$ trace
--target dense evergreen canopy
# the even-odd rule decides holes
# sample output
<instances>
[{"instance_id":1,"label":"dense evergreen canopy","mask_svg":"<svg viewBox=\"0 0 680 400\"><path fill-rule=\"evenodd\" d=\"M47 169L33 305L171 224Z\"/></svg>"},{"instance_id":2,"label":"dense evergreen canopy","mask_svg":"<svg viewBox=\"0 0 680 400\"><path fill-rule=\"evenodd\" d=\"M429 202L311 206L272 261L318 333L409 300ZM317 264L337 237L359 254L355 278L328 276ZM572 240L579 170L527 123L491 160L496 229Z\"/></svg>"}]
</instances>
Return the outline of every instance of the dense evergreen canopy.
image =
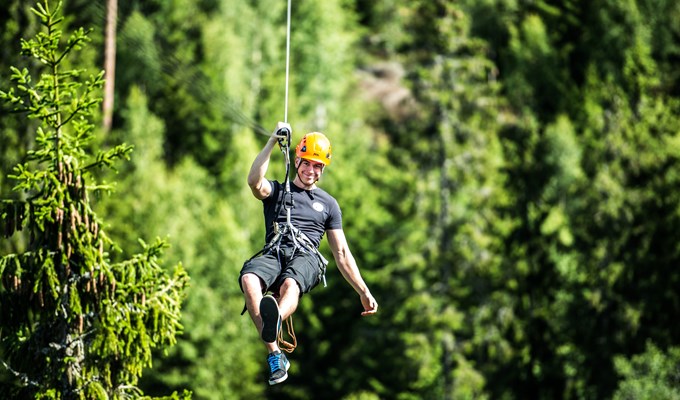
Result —
<instances>
[{"instance_id":1,"label":"dense evergreen canopy","mask_svg":"<svg viewBox=\"0 0 680 400\"><path fill-rule=\"evenodd\" d=\"M323 131L333 142L334 161L319 184L340 201L347 238L364 276L382 308L373 318L361 318L359 298L331 264L327 286L303 297L295 321L298 344L288 382L267 388L264 350L249 319L239 315L243 302L237 279L242 263L263 245L262 210L245 183L250 163L283 113L285 61L286 2L282 0L135 0L118 2L113 130L105 133L96 99L89 116L92 126L75 125L93 135L78 155L129 155L131 161L115 163L116 170L88 169L88 181L113 183L111 193L95 190L81 207L96 216L116 249L107 254L112 277L134 260L139 238L165 238L142 249L156 256L163 246L164 265L185 267L152 273L191 277L182 305L181 334L167 351L157 351L137 384L147 395L160 396L189 389L195 399L675 399L679 397L680 315L680 154L680 2L667 0L539 1L487 0L293 0L289 113L294 142L308 131ZM0 196L4 205L27 200L15 189L15 165L33 162L26 156L40 150L39 118L16 112L7 100L0 107ZM104 66L106 10L104 2L63 0L63 41L83 26L91 42L62 62L64 70L95 76ZM33 38L42 27L29 1L5 0L0 9L0 90L8 92L14 67L38 72L42 65L22 54L21 39ZM16 360L10 356L33 321L7 319L24 311L12 302L17 270L0 263L0 394L18 388ZM36 251L20 232L0 240L0 257ZM268 178L283 178L283 157L274 154ZM3 228L16 217L2 206ZM103 97L100 84L92 86L93 99ZM40 284L23 293L43 293Z\"/></svg>"}]
</instances>

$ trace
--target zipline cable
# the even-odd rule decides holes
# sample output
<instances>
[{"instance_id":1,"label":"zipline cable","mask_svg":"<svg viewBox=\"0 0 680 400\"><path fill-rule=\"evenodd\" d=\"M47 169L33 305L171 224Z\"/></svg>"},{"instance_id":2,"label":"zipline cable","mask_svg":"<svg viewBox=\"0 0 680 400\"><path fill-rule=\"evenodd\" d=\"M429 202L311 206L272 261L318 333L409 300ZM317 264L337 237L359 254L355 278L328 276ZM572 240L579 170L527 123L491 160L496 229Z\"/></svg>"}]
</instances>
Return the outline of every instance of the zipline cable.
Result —
<instances>
[{"instance_id":1,"label":"zipline cable","mask_svg":"<svg viewBox=\"0 0 680 400\"><path fill-rule=\"evenodd\" d=\"M288 0L287 5L287 17L286 40L286 57L285 80L285 89L284 112L284 122L287 123L288 121L288 100L289 80L290 58L290 41L291 19L291 6L292 0Z\"/></svg>"}]
</instances>

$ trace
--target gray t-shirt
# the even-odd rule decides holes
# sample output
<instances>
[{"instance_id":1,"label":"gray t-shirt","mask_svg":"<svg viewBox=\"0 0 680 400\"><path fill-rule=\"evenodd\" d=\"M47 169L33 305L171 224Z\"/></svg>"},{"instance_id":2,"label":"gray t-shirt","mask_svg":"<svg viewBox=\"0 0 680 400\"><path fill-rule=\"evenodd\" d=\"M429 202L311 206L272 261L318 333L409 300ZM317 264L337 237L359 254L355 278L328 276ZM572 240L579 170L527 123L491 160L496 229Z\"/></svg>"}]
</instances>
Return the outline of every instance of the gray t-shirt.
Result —
<instances>
[{"instance_id":1,"label":"gray t-shirt","mask_svg":"<svg viewBox=\"0 0 680 400\"><path fill-rule=\"evenodd\" d=\"M342 216L340 208L337 202L332 196L322 189L305 190L298 187L291 182L290 187L293 200L293 207L291 211L291 222L293 226L300 230L311 240L315 247L318 247L326 230L342 228ZM269 242L274 236L273 222L286 223L286 210L281 200L284 193L284 185L277 181L269 181L272 187L272 191L268 197L262 200L263 204L266 230L265 244ZM285 244L289 242L288 238L284 238L281 243ZM291 195L286 195L288 202Z\"/></svg>"}]
</instances>

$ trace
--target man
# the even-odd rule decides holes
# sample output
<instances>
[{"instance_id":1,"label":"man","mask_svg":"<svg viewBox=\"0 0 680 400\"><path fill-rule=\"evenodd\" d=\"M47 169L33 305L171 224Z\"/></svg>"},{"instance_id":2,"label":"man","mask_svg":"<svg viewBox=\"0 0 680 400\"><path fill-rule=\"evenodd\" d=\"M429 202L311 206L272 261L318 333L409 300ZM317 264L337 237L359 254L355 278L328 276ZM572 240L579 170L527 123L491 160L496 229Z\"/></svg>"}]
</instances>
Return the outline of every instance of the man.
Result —
<instances>
[{"instance_id":1,"label":"man","mask_svg":"<svg viewBox=\"0 0 680 400\"><path fill-rule=\"evenodd\" d=\"M245 297L246 307L269 353L267 359L270 369L269 385L274 385L287 379L287 373L290 363L278 347L277 339L282 322L296 311L300 297L311 290L324 278L325 260L318 250L321 239L326 234L336 263L342 275L360 296L364 316L377 313L378 305L361 276L355 260L351 253L342 228L341 211L335 199L315 185L331 161L331 146L329 141L322 133L314 132L306 134L297 146L295 159L296 175L290 187L290 193L286 193L284 184L265 178L272 151L279 140L287 138L280 132L292 132L289 124L279 122L276 129L252 164L248 177L248 183L254 196L263 202L265 218L267 244L262 252L244 263L240 276L240 285ZM293 230L288 228L288 212ZM271 291L274 296L263 294Z\"/></svg>"}]
</instances>

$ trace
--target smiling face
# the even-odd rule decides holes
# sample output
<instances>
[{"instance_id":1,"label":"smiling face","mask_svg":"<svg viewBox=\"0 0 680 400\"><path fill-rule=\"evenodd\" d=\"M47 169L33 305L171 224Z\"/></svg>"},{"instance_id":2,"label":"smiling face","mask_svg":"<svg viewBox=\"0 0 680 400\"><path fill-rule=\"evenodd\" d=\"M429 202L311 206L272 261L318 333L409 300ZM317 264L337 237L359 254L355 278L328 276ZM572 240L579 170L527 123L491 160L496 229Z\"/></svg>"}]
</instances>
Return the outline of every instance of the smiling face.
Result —
<instances>
[{"instance_id":1,"label":"smiling face","mask_svg":"<svg viewBox=\"0 0 680 400\"><path fill-rule=\"evenodd\" d=\"M307 189L312 188L321 176L324 170L325 165L323 163L305 159L299 158L296 159L297 175L295 181L297 181L301 187Z\"/></svg>"}]
</instances>

